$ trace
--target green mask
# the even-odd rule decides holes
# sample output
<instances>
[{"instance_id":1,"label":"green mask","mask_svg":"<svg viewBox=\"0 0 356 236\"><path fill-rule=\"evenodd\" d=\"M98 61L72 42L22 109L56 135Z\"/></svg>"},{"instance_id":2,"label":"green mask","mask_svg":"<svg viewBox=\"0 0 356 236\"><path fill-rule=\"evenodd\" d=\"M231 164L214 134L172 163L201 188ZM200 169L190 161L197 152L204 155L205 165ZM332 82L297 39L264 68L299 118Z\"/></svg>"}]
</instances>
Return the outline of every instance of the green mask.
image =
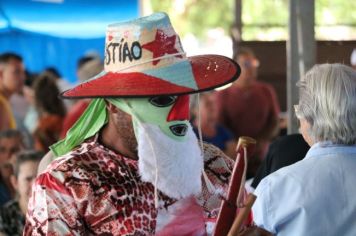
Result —
<instances>
[{"instance_id":1,"label":"green mask","mask_svg":"<svg viewBox=\"0 0 356 236\"><path fill-rule=\"evenodd\" d=\"M157 125L165 135L178 141L185 140L187 131L189 124L189 95L185 95L181 96L161 96L146 98L133 98L111 99L106 99L120 109L131 115L133 118L133 124L136 137L138 133L138 128L141 122L142 123Z\"/></svg>"},{"instance_id":2,"label":"green mask","mask_svg":"<svg viewBox=\"0 0 356 236\"><path fill-rule=\"evenodd\" d=\"M164 134L176 140L184 140L189 123L189 95L184 95L182 96L166 96L147 98L108 99L107 100L127 113L132 115L135 134L137 138L138 127L140 123L148 123L158 125ZM67 133L66 137L50 147L55 156L60 156L67 153L86 139L94 135L107 123L108 119L107 112L105 106L105 102L103 98L95 98L90 104L83 114Z\"/></svg>"}]
</instances>

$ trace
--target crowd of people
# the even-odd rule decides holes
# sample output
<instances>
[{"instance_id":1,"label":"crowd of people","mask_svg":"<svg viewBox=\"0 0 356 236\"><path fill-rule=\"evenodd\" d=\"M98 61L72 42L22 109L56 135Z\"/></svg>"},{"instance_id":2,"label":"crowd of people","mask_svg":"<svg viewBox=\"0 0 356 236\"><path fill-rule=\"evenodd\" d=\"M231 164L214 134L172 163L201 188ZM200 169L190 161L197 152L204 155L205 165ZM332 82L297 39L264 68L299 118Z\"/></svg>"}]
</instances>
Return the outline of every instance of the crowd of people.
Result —
<instances>
[{"instance_id":1,"label":"crowd of people","mask_svg":"<svg viewBox=\"0 0 356 236\"><path fill-rule=\"evenodd\" d=\"M97 57L85 56L78 61L77 74L80 84L71 89L55 68L48 68L38 74L28 73L21 57L13 53L0 54L0 235L45 235L53 233L65 234L160 235L204 235L210 230L205 220L217 217L222 194L226 193L236 153L236 144L239 137L248 136L257 140L255 153L248 158L247 178L252 178L257 200L253 208L254 233L284 235L350 235L355 232L350 217L356 215L356 205L353 199L356 190L350 177L356 165L355 137L356 117L356 78L354 69L340 64L327 64L315 66L299 81L300 99L295 112L301 124L301 134L279 137L279 106L276 93L271 85L257 80L259 63L258 58L250 48L240 48L233 60L224 57L209 55L216 66L214 71L197 59L187 59L166 14L156 14L133 23L156 30L142 32L130 22L114 26L108 34L107 49L115 41L123 44L123 39L110 35L126 30L125 43L132 43L132 53L115 61L115 54L107 53L105 64ZM212 90L230 82L231 86L223 90ZM63 101L60 96L65 97L78 99ZM203 81L204 76L211 78L213 82Z\"/></svg>"},{"instance_id":2,"label":"crowd of people","mask_svg":"<svg viewBox=\"0 0 356 236\"><path fill-rule=\"evenodd\" d=\"M31 73L26 70L21 56L13 53L2 53L0 57L0 208L0 235L22 235L29 197L31 196L31 186L37 174L38 166L42 158L46 153L51 145L57 142L77 120L88 104L87 100L72 101L68 103L59 98L59 93L70 88L70 84L62 79L60 74L55 68L47 68L40 73ZM100 72L104 66L97 56L84 56L78 60L77 72L78 80L82 82Z\"/></svg>"}]
</instances>

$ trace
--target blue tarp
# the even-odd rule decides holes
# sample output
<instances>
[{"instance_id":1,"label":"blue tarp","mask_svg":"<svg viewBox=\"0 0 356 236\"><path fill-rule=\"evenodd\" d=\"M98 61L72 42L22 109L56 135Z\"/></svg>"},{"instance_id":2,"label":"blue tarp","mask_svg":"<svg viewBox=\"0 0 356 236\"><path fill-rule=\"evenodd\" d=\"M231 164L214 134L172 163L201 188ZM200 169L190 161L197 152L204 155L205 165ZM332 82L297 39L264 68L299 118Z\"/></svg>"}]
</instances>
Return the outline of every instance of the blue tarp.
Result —
<instances>
[{"instance_id":1,"label":"blue tarp","mask_svg":"<svg viewBox=\"0 0 356 236\"><path fill-rule=\"evenodd\" d=\"M0 0L0 53L7 52L14 52L20 54L24 59L27 69L32 72L39 72L50 65L56 67L65 79L72 83L76 81L76 61L86 53L96 51L103 59L104 47L104 38L107 25L139 16L139 0L26 0Z\"/></svg>"}]
</instances>

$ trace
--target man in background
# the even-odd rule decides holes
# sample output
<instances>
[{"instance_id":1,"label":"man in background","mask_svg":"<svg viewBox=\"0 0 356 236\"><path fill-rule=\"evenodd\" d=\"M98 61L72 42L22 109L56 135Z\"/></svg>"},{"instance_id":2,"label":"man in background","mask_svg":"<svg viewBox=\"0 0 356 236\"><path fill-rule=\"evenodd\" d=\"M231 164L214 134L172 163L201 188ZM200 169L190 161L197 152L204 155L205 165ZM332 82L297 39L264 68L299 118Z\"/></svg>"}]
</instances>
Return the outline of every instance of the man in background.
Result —
<instances>
[{"instance_id":1,"label":"man in background","mask_svg":"<svg viewBox=\"0 0 356 236\"><path fill-rule=\"evenodd\" d=\"M23 87L25 76L25 71L21 56L11 53L5 53L0 55L0 115L0 131L12 128L16 128L16 122L10 105L9 100L13 94L21 92Z\"/></svg>"},{"instance_id":2,"label":"man in background","mask_svg":"<svg viewBox=\"0 0 356 236\"><path fill-rule=\"evenodd\" d=\"M36 177L38 165L44 153L33 151L26 151L18 154L16 160L17 160L14 167L14 173L11 177L11 183L13 187L17 193L17 198L14 199L6 203L0 210L0 236L2 232L6 235L17 236L21 236L23 232L23 228L25 223L25 215L27 211L27 207L29 198L31 193L31 187Z\"/></svg>"},{"instance_id":3,"label":"man in background","mask_svg":"<svg viewBox=\"0 0 356 236\"><path fill-rule=\"evenodd\" d=\"M235 59L241 67L241 74L238 80L233 83L232 86L217 93L217 103L220 123L232 131L236 139L242 136L248 136L257 140L256 152L249 160L249 164L247 172L247 178L253 177L266 153L271 139L278 134L278 122L279 106L276 94L272 86L263 82L257 81L257 71L259 63L252 50L245 48L241 48L237 54Z\"/></svg>"},{"instance_id":4,"label":"man in background","mask_svg":"<svg viewBox=\"0 0 356 236\"><path fill-rule=\"evenodd\" d=\"M78 61L77 72L77 76L80 83L81 83L98 74L103 70L103 64L99 58L89 56L85 56ZM74 104L69 110L64 120L62 130L60 136L62 138L64 138L67 132L79 118L88 106L90 102L90 99L80 99L74 103Z\"/></svg>"}]
</instances>

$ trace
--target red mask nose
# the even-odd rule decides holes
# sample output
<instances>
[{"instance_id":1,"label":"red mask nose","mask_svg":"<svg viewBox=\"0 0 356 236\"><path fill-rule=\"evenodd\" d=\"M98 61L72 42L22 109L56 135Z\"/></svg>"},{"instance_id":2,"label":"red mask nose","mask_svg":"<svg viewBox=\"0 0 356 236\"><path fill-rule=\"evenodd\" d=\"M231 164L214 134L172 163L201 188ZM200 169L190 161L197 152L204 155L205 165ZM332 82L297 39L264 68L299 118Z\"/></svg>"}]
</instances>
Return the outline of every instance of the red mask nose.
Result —
<instances>
[{"instance_id":1,"label":"red mask nose","mask_svg":"<svg viewBox=\"0 0 356 236\"><path fill-rule=\"evenodd\" d=\"M184 120L189 120L190 116L189 109L189 95L181 95L180 97L179 95L177 100L171 109L167 117L167 122L173 121Z\"/></svg>"}]
</instances>

